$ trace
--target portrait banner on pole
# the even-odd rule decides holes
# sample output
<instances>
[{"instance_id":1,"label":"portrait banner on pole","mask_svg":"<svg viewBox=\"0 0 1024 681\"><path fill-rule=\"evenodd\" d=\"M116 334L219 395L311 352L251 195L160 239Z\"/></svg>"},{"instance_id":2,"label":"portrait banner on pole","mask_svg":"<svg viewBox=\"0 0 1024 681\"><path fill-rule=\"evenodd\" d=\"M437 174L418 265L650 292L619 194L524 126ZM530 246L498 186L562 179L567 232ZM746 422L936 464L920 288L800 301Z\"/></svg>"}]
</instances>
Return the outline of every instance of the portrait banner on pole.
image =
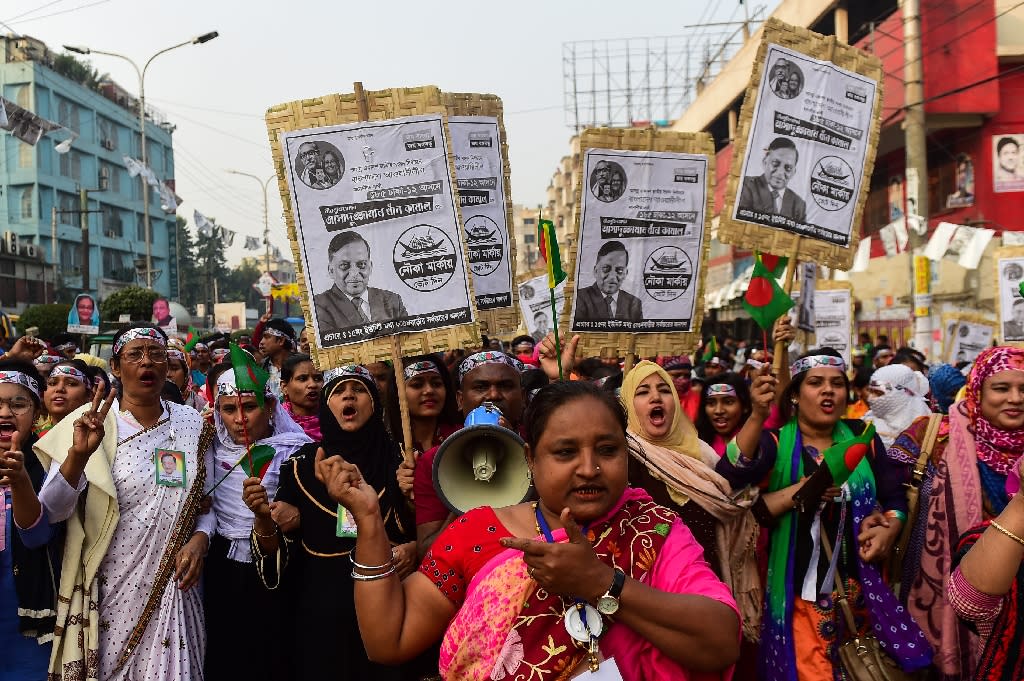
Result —
<instances>
[{"instance_id":1,"label":"portrait banner on pole","mask_svg":"<svg viewBox=\"0 0 1024 681\"><path fill-rule=\"evenodd\" d=\"M589 129L582 132L577 193L577 231L571 247L567 271L573 276L565 295L571 311L559 321L571 331L583 334L580 347L597 355L611 349L642 355L681 354L697 347L703 311L703 279L710 243L708 220L711 208L709 184L714 174L713 144L706 133L681 133L650 128L633 130Z\"/></svg>"},{"instance_id":2,"label":"portrait banner on pole","mask_svg":"<svg viewBox=\"0 0 1024 681\"><path fill-rule=\"evenodd\" d=\"M859 240L859 226L878 141L882 69L878 58L819 34L771 18L765 23L764 35L742 109L718 238L723 242L780 255L797 255L837 269L849 269ZM799 239L799 251L793 251Z\"/></svg>"},{"instance_id":3,"label":"portrait banner on pole","mask_svg":"<svg viewBox=\"0 0 1024 681\"><path fill-rule=\"evenodd\" d=\"M266 114L302 295L301 299L319 365L332 366L350 362L371 362L392 356L394 348L388 337L402 334L403 353L418 354L478 342L475 303L462 224L446 112L438 88L428 87L335 95L278 105Z\"/></svg>"},{"instance_id":4,"label":"portrait banner on pole","mask_svg":"<svg viewBox=\"0 0 1024 681\"><path fill-rule=\"evenodd\" d=\"M1005 344L1024 344L1024 296L1021 295L1020 286L1024 278L1024 246L1010 246L996 249L993 255L997 296L996 308L1001 342Z\"/></svg>"},{"instance_id":5,"label":"portrait banner on pole","mask_svg":"<svg viewBox=\"0 0 1024 681\"><path fill-rule=\"evenodd\" d=\"M996 334L997 326L995 320L976 313L966 312L950 312L942 314L942 328L946 330L947 335L943 342L945 361L955 366L961 362L972 362L985 349L992 346L992 341Z\"/></svg>"}]
</instances>

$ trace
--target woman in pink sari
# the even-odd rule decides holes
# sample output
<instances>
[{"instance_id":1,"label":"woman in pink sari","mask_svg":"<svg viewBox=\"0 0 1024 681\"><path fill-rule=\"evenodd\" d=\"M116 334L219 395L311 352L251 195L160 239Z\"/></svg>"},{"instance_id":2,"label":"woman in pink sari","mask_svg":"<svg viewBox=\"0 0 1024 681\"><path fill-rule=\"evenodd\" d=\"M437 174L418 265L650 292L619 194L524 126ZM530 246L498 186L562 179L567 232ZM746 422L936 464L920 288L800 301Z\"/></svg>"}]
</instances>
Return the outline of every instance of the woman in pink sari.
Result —
<instances>
[{"instance_id":1,"label":"woman in pink sari","mask_svg":"<svg viewBox=\"0 0 1024 681\"><path fill-rule=\"evenodd\" d=\"M634 681L661 679L695 680L728 679L739 651L740 623L733 596L704 561L700 546L673 512L652 502L645 492L627 487L626 416L615 397L585 382L557 382L538 391L524 417L527 455L539 501L500 508L482 507L466 513L440 534L415 574L399 581L374 490L362 479L358 469L337 456L325 460L319 453L316 471L333 498L348 509L358 526L356 547L352 557L356 608L365 648L372 660L393 664L410 659L443 636L440 663L441 677L454 680L567 679L597 669L607 678Z\"/></svg>"}]
</instances>

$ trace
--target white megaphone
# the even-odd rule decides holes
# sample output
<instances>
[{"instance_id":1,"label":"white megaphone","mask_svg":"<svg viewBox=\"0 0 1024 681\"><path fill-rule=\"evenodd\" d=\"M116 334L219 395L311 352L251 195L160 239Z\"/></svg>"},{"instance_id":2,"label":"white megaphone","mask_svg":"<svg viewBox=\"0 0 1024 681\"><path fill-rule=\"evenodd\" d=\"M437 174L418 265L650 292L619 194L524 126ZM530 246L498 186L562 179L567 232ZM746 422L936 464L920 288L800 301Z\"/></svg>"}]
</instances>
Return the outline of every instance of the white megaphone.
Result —
<instances>
[{"instance_id":1,"label":"white megaphone","mask_svg":"<svg viewBox=\"0 0 1024 681\"><path fill-rule=\"evenodd\" d=\"M520 503L529 499L534 494L525 455L525 442L513 431L498 425L500 411L493 403L485 402L467 415L463 429L449 436L442 444L434 457L432 475L434 487L440 500L453 512L459 514L480 506L501 507Z\"/></svg>"}]
</instances>

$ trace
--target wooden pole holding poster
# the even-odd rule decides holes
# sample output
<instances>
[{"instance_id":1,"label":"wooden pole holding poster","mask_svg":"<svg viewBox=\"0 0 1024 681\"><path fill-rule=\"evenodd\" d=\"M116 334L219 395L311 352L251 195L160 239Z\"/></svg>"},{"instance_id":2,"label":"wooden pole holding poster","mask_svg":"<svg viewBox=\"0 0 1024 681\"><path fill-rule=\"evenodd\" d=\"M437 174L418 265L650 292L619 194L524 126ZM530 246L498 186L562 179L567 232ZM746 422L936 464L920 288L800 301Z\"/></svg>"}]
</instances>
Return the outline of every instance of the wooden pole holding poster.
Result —
<instances>
[{"instance_id":1,"label":"wooden pole holding poster","mask_svg":"<svg viewBox=\"0 0 1024 681\"><path fill-rule=\"evenodd\" d=\"M402 334L392 335L392 357L394 377L399 402L399 406L402 428L402 457L408 463L414 463L413 446L411 427L411 420L405 388L404 369L402 365L403 354L401 338ZM362 82L356 81L353 85L360 120L365 121L369 119L368 105Z\"/></svg>"},{"instance_id":2,"label":"wooden pole holding poster","mask_svg":"<svg viewBox=\"0 0 1024 681\"><path fill-rule=\"evenodd\" d=\"M786 296L791 296L797 269L801 238L797 235L787 267L785 280L783 288ZM778 341L775 345L774 352L773 371L773 375L778 376L787 365L787 343L784 341Z\"/></svg>"}]
</instances>

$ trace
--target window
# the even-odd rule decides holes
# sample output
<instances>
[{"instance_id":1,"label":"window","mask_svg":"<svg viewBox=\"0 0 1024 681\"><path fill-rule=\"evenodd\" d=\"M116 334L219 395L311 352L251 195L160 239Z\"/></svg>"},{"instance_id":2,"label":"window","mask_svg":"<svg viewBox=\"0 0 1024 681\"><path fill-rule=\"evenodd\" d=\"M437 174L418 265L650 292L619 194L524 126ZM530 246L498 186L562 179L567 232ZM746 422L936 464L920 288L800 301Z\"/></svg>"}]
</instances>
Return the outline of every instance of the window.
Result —
<instances>
[{"instance_id":1,"label":"window","mask_svg":"<svg viewBox=\"0 0 1024 681\"><path fill-rule=\"evenodd\" d=\"M58 98L58 122L65 127L79 133L80 126L79 108L75 103L63 98Z\"/></svg>"},{"instance_id":2,"label":"window","mask_svg":"<svg viewBox=\"0 0 1024 681\"><path fill-rule=\"evenodd\" d=\"M103 191L109 191L115 193L120 193L120 176L118 168L102 160L99 165L98 187Z\"/></svg>"},{"instance_id":3,"label":"window","mask_svg":"<svg viewBox=\"0 0 1024 681\"><path fill-rule=\"evenodd\" d=\"M123 224L119 213L113 206L107 205L101 206L102 228L104 236L111 238L121 238L124 236L123 231Z\"/></svg>"},{"instance_id":4,"label":"window","mask_svg":"<svg viewBox=\"0 0 1024 681\"><path fill-rule=\"evenodd\" d=\"M98 119L98 129L99 145L104 149L110 151L115 151L118 147L116 126L113 122L100 116Z\"/></svg>"},{"instance_id":5,"label":"window","mask_svg":"<svg viewBox=\"0 0 1024 681\"><path fill-rule=\"evenodd\" d=\"M15 140L18 145L18 168L31 168L34 166L35 158L35 147L20 140Z\"/></svg>"},{"instance_id":6,"label":"window","mask_svg":"<svg viewBox=\"0 0 1024 681\"><path fill-rule=\"evenodd\" d=\"M64 276L70 276L80 274L81 270L81 245L74 243L61 241L59 246L60 256L60 267Z\"/></svg>"},{"instance_id":7,"label":"window","mask_svg":"<svg viewBox=\"0 0 1024 681\"><path fill-rule=\"evenodd\" d=\"M536 219L534 218L524 218L522 221L524 225L532 225L536 224Z\"/></svg>"},{"instance_id":8,"label":"window","mask_svg":"<svg viewBox=\"0 0 1024 681\"><path fill-rule=\"evenodd\" d=\"M536 235L532 233L528 232L523 235L523 241L527 244L531 244L535 243L536 239Z\"/></svg>"},{"instance_id":9,"label":"window","mask_svg":"<svg viewBox=\"0 0 1024 681\"><path fill-rule=\"evenodd\" d=\"M72 150L60 156L60 175L66 177L76 180L81 180L81 154L76 150Z\"/></svg>"},{"instance_id":10,"label":"window","mask_svg":"<svg viewBox=\"0 0 1024 681\"><path fill-rule=\"evenodd\" d=\"M58 223L62 225L79 226L79 217L77 212L79 208L79 198L74 194L63 192L58 193Z\"/></svg>"},{"instance_id":11,"label":"window","mask_svg":"<svg viewBox=\"0 0 1024 681\"><path fill-rule=\"evenodd\" d=\"M137 240L143 244L145 244L145 227L142 214L136 214L136 236Z\"/></svg>"},{"instance_id":12,"label":"window","mask_svg":"<svg viewBox=\"0 0 1024 681\"><path fill-rule=\"evenodd\" d=\"M30 185L21 189L20 206L20 216L22 220L32 219L35 213L34 204L34 186Z\"/></svg>"}]
</instances>

